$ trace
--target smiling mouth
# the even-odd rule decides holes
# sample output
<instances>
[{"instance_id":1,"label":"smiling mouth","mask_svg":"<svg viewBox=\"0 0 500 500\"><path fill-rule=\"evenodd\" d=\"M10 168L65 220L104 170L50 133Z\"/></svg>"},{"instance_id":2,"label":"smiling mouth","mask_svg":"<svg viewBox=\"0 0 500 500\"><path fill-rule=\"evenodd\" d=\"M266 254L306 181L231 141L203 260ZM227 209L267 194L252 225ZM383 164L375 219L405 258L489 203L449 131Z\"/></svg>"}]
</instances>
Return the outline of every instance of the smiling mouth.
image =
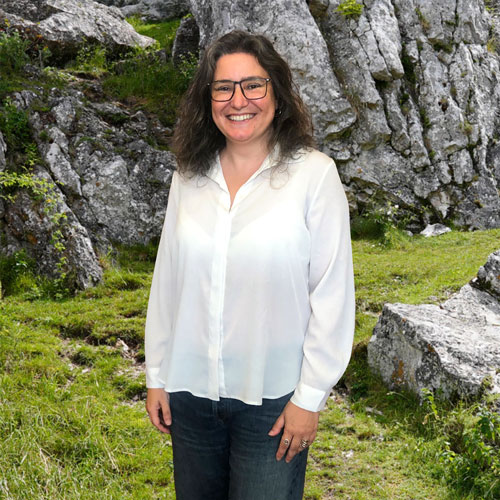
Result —
<instances>
[{"instance_id":1,"label":"smiling mouth","mask_svg":"<svg viewBox=\"0 0 500 500\"><path fill-rule=\"evenodd\" d=\"M229 115L228 118L229 120L234 121L242 121L247 120L253 118L254 114L245 114L243 115Z\"/></svg>"}]
</instances>

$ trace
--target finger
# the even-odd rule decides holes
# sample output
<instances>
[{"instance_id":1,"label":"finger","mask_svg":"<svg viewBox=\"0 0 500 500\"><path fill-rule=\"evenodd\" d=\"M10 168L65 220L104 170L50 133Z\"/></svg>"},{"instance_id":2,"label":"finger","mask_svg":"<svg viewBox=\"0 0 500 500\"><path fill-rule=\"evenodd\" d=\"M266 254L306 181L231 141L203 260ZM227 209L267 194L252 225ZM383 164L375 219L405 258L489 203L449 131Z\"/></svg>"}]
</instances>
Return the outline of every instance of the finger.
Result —
<instances>
[{"instance_id":1,"label":"finger","mask_svg":"<svg viewBox=\"0 0 500 500\"><path fill-rule=\"evenodd\" d=\"M286 458L287 463L291 461L295 455L302 452L308 448L312 444L314 437L309 438L311 439L303 438L299 438L295 437L288 451Z\"/></svg>"},{"instance_id":2,"label":"finger","mask_svg":"<svg viewBox=\"0 0 500 500\"><path fill-rule=\"evenodd\" d=\"M283 412L277 419L268 434L270 436L275 436L279 434L283 428L285 422Z\"/></svg>"},{"instance_id":3,"label":"finger","mask_svg":"<svg viewBox=\"0 0 500 500\"><path fill-rule=\"evenodd\" d=\"M170 433L170 429L169 428L172 422L170 407L169 405L166 401L161 403L161 407L160 411L161 413L160 417L160 421L162 425L167 431L169 433Z\"/></svg>"},{"instance_id":4,"label":"finger","mask_svg":"<svg viewBox=\"0 0 500 500\"><path fill-rule=\"evenodd\" d=\"M276 461L280 461L286 453L292 441L292 436L288 434L283 434L276 454Z\"/></svg>"},{"instance_id":5,"label":"finger","mask_svg":"<svg viewBox=\"0 0 500 500\"><path fill-rule=\"evenodd\" d=\"M155 402L155 403L147 407L147 411L151 422L158 430L165 433L169 433L169 430L164 420L163 413L161 407L161 402Z\"/></svg>"},{"instance_id":6,"label":"finger","mask_svg":"<svg viewBox=\"0 0 500 500\"><path fill-rule=\"evenodd\" d=\"M291 442L285 457L285 462L287 463L291 462L291 461L294 457L296 455L301 451L300 444L300 439L295 436L294 436Z\"/></svg>"}]
</instances>

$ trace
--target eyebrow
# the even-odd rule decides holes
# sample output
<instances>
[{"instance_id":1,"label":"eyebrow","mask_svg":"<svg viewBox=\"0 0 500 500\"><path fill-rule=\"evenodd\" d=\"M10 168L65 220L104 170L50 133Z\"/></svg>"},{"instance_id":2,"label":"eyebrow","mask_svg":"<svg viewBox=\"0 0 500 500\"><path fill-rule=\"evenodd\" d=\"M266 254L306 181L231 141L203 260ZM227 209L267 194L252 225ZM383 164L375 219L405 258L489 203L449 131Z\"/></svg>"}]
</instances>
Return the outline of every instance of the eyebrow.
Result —
<instances>
[{"instance_id":1,"label":"eyebrow","mask_svg":"<svg viewBox=\"0 0 500 500\"><path fill-rule=\"evenodd\" d=\"M270 77L259 76L257 75L251 75L253 76L249 76L242 79L239 81L244 81L244 80L257 78L266 79ZM228 79L221 79L219 80L214 80L214 84L215 82L219 83L223 83L227 82L227 83L231 82L232 83L236 82L236 81Z\"/></svg>"}]
</instances>

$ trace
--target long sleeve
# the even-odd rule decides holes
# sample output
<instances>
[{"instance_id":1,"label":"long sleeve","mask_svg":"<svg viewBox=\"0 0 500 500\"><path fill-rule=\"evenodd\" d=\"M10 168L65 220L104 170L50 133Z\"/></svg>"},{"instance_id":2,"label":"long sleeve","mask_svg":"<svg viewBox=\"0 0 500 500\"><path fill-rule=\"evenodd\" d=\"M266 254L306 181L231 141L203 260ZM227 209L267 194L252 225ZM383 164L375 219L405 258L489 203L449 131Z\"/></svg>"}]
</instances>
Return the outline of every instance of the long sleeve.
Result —
<instances>
[{"instance_id":1,"label":"long sleeve","mask_svg":"<svg viewBox=\"0 0 500 500\"><path fill-rule=\"evenodd\" d=\"M158 249L148 304L145 332L146 382L147 388L163 388L165 384L158 379L161 365L171 333L172 313L172 297L170 292L172 288L172 261L170 247L171 236L177 219L178 203L178 175L175 171L172 178L166 214Z\"/></svg>"},{"instance_id":2,"label":"long sleeve","mask_svg":"<svg viewBox=\"0 0 500 500\"><path fill-rule=\"evenodd\" d=\"M311 246L309 276L309 290L311 314L303 346L303 358L300 378L291 401L298 406L311 411L320 411L324 406L332 388L338 381L344 372L351 356L355 314L354 283L349 221L349 212L346 197L333 161L319 184L313 197L306 216L306 220L311 239Z\"/></svg>"}]
</instances>

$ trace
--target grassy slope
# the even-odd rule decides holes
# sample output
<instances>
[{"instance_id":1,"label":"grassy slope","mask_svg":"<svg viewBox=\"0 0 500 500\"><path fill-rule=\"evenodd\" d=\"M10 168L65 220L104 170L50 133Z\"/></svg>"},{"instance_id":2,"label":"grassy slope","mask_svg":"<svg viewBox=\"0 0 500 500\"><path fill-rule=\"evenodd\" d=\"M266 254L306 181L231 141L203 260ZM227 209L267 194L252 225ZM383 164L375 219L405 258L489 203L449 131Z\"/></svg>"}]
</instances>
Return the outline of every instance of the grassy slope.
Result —
<instances>
[{"instance_id":1,"label":"grassy slope","mask_svg":"<svg viewBox=\"0 0 500 500\"><path fill-rule=\"evenodd\" d=\"M125 499L174 498L170 443L169 438L158 434L148 422L143 404L142 334L153 261L151 249L124 252L120 261L108 266L105 284L65 301L26 301L13 297L2 300L0 307L0 498L67 499ZM431 239L416 238L398 249L385 249L373 242L354 241L354 249L358 304L357 350L343 382L350 390L349 397L337 395L322 416L319 436L311 450L306 492L307 499L426 499L465 498L450 490L440 481L439 472L431 459L435 445L420 423L425 415L415 399L409 395L389 393L367 370L363 347L369 337L378 312L385 301L422 302L444 298L473 277L488 254L499 247L500 230L473 233L453 233ZM119 340L123 340L130 349L126 352Z\"/></svg>"}]
</instances>

